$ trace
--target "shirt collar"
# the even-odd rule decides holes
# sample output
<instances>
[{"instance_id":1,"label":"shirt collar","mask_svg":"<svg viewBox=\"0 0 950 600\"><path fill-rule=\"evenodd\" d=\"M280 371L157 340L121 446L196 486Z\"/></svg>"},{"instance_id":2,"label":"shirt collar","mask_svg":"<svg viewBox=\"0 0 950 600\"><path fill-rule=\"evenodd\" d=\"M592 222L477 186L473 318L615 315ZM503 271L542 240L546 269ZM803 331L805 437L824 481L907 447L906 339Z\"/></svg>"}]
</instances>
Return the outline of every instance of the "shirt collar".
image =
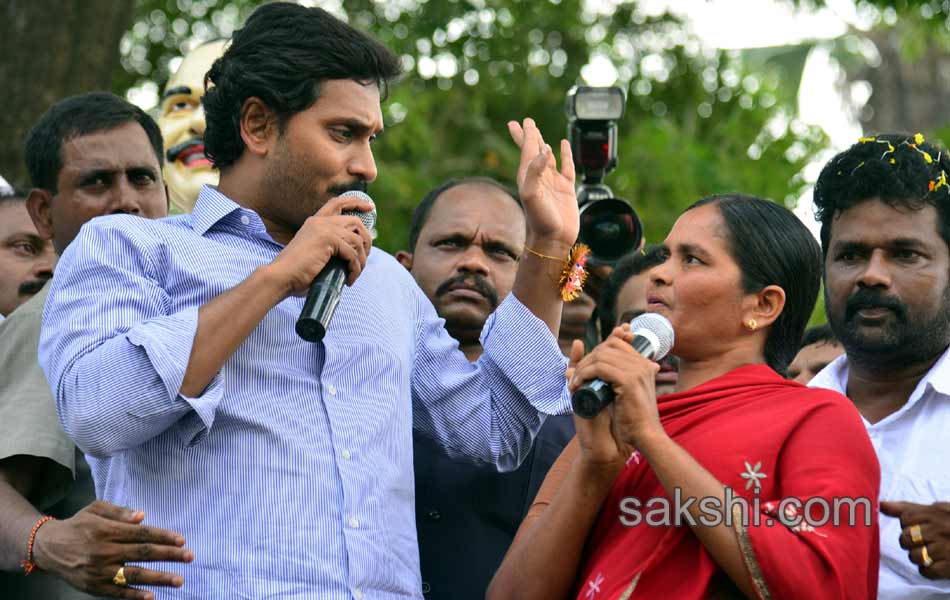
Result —
<instances>
[{"instance_id":1,"label":"shirt collar","mask_svg":"<svg viewBox=\"0 0 950 600\"><path fill-rule=\"evenodd\" d=\"M200 235L204 234L220 221L237 211L241 211L242 207L222 193L215 187L207 184L202 186L194 208L191 213L191 228Z\"/></svg>"},{"instance_id":2,"label":"shirt collar","mask_svg":"<svg viewBox=\"0 0 950 600\"><path fill-rule=\"evenodd\" d=\"M940 394L946 396L950 396L950 348L948 348L923 378L923 382L928 383L932 387Z\"/></svg>"},{"instance_id":3,"label":"shirt collar","mask_svg":"<svg viewBox=\"0 0 950 600\"><path fill-rule=\"evenodd\" d=\"M906 405L899 412L908 408L923 396L928 387L934 389L939 395L950 398L950 348L948 348L938 360L924 376L911 394ZM819 372L809 383L809 387L816 387L830 389L846 395L848 377L849 373L846 355L841 355Z\"/></svg>"},{"instance_id":4,"label":"shirt collar","mask_svg":"<svg viewBox=\"0 0 950 600\"><path fill-rule=\"evenodd\" d=\"M808 387L814 387L830 389L846 395L846 390L848 374L846 355L842 354L827 365L808 383Z\"/></svg>"}]
</instances>

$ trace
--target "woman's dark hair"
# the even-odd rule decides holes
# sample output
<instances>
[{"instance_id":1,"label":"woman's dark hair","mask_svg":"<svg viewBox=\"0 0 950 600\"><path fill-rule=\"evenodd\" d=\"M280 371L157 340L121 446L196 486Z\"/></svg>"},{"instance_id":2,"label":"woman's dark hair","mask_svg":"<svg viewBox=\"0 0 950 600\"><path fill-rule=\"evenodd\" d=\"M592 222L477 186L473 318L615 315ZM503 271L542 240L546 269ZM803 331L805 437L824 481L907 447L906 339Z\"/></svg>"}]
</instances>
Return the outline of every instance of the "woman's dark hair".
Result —
<instances>
[{"instance_id":1,"label":"woman's dark hair","mask_svg":"<svg viewBox=\"0 0 950 600\"><path fill-rule=\"evenodd\" d=\"M782 375L798 351L802 336L815 304L820 285L822 262L821 250L817 241L801 221L789 210L773 202L749 195L737 194L724 194L707 197L693 204L687 210L714 203L723 217L728 234L727 245L741 273L744 293L755 293L770 285L782 287L786 295L785 307L768 332L764 351L766 363Z\"/></svg>"},{"instance_id":2,"label":"woman's dark hair","mask_svg":"<svg viewBox=\"0 0 950 600\"><path fill-rule=\"evenodd\" d=\"M950 156L944 148L927 142L920 135L896 134L882 134L871 137L865 137L845 151L838 154L825 165L815 185L814 196L816 218L821 222L821 239L823 252L827 253L830 240L832 223L837 214L867 200L878 199L891 206L919 210L929 204L936 208L939 220L938 232L950 247L950 185Z\"/></svg>"},{"instance_id":3,"label":"woman's dark hair","mask_svg":"<svg viewBox=\"0 0 950 600\"><path fill-rule=\"evenodd\" d=\"M225 170L241 156L245 148L240 133L240 114L244 102L251 97L260 98L276 115L280 132L292 116L310 107L319 97L321 82L345 78L367 85L376 84L385 92L385 85L400 73L400 60L376 40L318 8L307 8L294 3L276 2L263 5L251 14L244 27L236 32L224 55L215 61L205 77L206 92L202 100L205 109L207 126L204 138L207 154L219 170Z\"/></svg>"},{"instance_id":4,"label":"woman's dark hair","mask_svg":"<svg viewBox=\"0 0 950 600\"><path fill-rule=\"evenodd\" d=\"M44 189L53 194L57 193L58 178L62 165L62 147L74 138L114 129L132 122L138 123L143 129L155 153L160 166L164 164L164 148L160 129L153 119L140 108L109 92L92 92L66 98L58 102L43 114L27 135L24 147L24 157L33 187Z\"/></svg>"}]
</instances>

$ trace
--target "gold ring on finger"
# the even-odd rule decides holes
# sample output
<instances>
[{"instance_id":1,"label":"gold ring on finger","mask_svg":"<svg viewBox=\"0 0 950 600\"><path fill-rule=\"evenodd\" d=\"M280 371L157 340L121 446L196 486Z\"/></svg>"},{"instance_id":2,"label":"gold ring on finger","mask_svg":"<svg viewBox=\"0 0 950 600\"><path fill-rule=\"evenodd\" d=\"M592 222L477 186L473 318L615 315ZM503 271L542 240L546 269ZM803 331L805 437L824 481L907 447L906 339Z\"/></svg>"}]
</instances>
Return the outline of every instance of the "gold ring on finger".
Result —
<instances>
[{"instance_id":1,"label":"gold ring on finger","mask_svg":"<svg viewBox=\"0 0 950 600\"><path fill-rule=\"evenodd\" d=\"M124 566L121 566L116 573L112 580L115 585L122 587L127 587L128 583L124 573Z\"/></svg>"},{"instance_id":2,"label":"gold ring on finger","mask_svg":"<svg viewBox=\"0 0 950 600\"><path fill-rule=\"evenodd\" d=\"M915 544L919 544L923 542L923 536L922 538L921 528L919 524L913 524L909 529L912 541Z\"/></svg>"},{"instance_id":3,"label":"gold ring on finger","mask_svg":"<svg viewBox=\"0 0 950 600\"><path fill-rule=\"evenodd\" d=\"M922 558L924 567L928 567L932 565L934 561L930 556L927 549L926 545L922 545Z\"/></svg>"}]
</instances>

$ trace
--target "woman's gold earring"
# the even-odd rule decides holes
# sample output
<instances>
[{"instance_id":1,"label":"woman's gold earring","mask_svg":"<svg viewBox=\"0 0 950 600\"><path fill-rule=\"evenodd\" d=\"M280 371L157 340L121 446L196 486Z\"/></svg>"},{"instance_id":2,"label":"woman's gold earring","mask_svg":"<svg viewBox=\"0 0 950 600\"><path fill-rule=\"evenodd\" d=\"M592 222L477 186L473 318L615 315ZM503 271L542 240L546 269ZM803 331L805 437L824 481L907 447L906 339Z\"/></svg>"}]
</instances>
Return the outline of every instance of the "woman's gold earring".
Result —
<instances>
[{"instance_id":1,"label":"woman's gold earring","mask_svg":"<svg viewBox=\"0 0 950 600\"><path fill-rule=\"evenodd\" d=\"M754 319L749 319L745 324L746 328L754 332L757 328L757 321Z\"/></svg>"}]
</instances>

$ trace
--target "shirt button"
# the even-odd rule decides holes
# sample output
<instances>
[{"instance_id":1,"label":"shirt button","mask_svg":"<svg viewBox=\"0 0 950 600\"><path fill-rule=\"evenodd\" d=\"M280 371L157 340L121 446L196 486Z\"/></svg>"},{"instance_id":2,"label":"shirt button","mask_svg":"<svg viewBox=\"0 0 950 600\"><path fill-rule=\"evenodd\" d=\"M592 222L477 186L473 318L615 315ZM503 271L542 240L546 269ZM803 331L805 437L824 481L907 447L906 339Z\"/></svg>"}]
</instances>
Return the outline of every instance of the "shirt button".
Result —
<instances>
[{"instance_id":1,"label":"shirt button","mask_svg":"<svg viewBox=\"0 0 950 600\"><path fill-rule=\"evenodd\" d=\"M431 587L429 583L427 582L423 582L422 585L422 593L425 594L429 594L431 591Z\"/></svg>"},{"instance_id":2,"label":"shirt button","mask_svg":"<svg viewBox=\"0 0 950 600\"><path fill-rule=\"evenodd\" d=\"M241 221L244 225L248 225L250 222L250 218L246 215L242 215L241 217Z\"/></svg>"},{"instance_id":3,"label":"shirt button","mask_svg":"<svg viewBox=\"0 0 950 600\"><path fill-rule=\"evenodd\" d=\"M359 522L357 518L355 517L350 517L349 521L348 522L349 527L355 529L359 527Z\"/></svg>"},{"instance_id":4,"label":"shirt button","mask_svg":"<svg viewBox=\"0 0 950 600\"><path fill-rule=\"evenodd\" d=\"M439 510L433 509L434 510L430 510L427 514L427 518L433 521L439 521L441 518L441 514Z\"/></svg>"},{"instance_id":5,"label":"shirt button","mask_svg":"<svg viewBox=\"0 0 950 600\"><path fill-rule=\"evenodd\" d=\"M327 389L328 389L329 394L332 396L336 396L337 392L335 386L331 385L329 385Z\"/></svg>"},{"instance_id":6,"label":"shirt button","mask_svg":"<svg viewBox=\"0 0 950 600\"><path fill-rule=\"evenodd\" d=\"M344 459L346 460L350 460L352 455L351 454L349 450L344 449L341 454Z\"/></svg>"},{"instance_id":7,"label":"shirt button","mask_svg":"<svg viewBox=\"0 0 950 600\"><path fill-rule=\"evenodd\" d=\"M361 600L364 596L364 595L360 587L358 587L354 589L354 596L357 600Z\"/></svg>"}]
</instances>

